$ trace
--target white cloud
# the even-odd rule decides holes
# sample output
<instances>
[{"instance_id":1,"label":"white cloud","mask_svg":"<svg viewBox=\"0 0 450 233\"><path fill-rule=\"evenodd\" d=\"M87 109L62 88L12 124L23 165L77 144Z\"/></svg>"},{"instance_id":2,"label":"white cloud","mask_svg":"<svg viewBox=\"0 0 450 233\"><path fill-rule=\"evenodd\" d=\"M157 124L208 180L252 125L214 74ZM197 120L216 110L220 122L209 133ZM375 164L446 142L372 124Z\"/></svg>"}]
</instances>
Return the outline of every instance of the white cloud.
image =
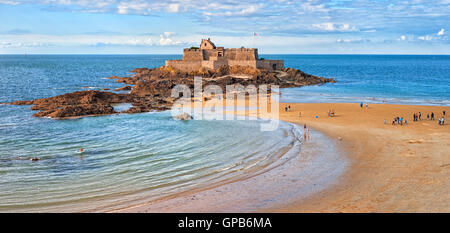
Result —
<instances>
[{"instance_id":1,"label":"white cloud","mask_svg":"<svg viewBox=\"0 0 450 233\"><path fill-rule=\"evenodd\" d=\"M432 36L428 35L424 36L419 36L418 39L424 41L430 41L434 38Z\"/></svg>"},{"instance_id":2,"label":"white cloud","mask_svg":"<svg viewBox=\"0 0 450 233\"><path fill-rule=\"evenodd\" d=\"M204 12L201 14L207 17L219 17L226 16L224 17L237 16L248 16L256 13L264 6L261 4L257 5L238 5L234 7L222 6L218 8L206 8Z\"/></svg>"},{"instance_id":3,"label":"white cloud","mask_svg":"<svg viewBox=\"0 0 450 233\"><path fill-rule=\"evenodd\" d=\"M448 37L446 35L445 29L442 28L439 32L426 35L420 36L417 37L418 40L423 41L447 41L448 39Z\"/></svg>"},{"instance_id":4,"label":"white cloud","mask_svg":"<svg viewBox=\"0 0 450 233\"><path fill-rule=\"evenodd\" d=\"M52 44L44 42L38 42L34 41L26 42L6 41L4 41L0 43L0 48L20 48L43 47L47 47L52 46Z\"/></svg>"},{"instance_id":5,"label":"white cloud","mask_svg":"<svg viewBox=\"0 0 450 233\"><path fill-rule=\"evenodd\" d=\"M405 41L406 40L406 36L404 35L402 35L399 40Z\"/></svg>"},{"instance_id":6,"label":"white cloud","mask_svg":"<svg viewBox=\"0 0 450 233\"><path fill-rule=\"evenodd\" d=\"M180 8L180 4L169 4L167 7L167 12L174 13L175 13L179 12Z\"/></svg>"},{"instance_id":7,"label":"white cloud","mask_svg":"<svg viewBox=\"0 0 450 233\"><path fill-rule=\"evenodd\" d=\"M20 2L9 0L0 0L0 4L12 5L16 5L20 4Z\"/></svg>"},{"instance_id":8,"label":"white cloud","mask_svg":"<svg viewBox=\"0 0 450 233\"><path fill-rule=\"evenodd\" d=\"M151 11L151 7L149 3L140 1L121 1L117 7L117 13L120 14L138 14L147 15L149 10L150 11Z\"/></svg>"},{"instance_id":9,"label":"white cloud","mask_svg":"<svg viewBox=\"0 0 450 233\"><path fill-rule=\"evenodd\" d=\"M314 29L324 31L336 31L343 32L358 31L356 27L349 24L343 23L345 24L341 24L335 23L327 22L325 23L317 24L313 24L312 27Z\"/></svg>"},{"instance_id":10,"label":"white cloud","mask_svg":"<svg viewBox=\"0 0 450 233\"><path fill-rule=\"evenodd\" d=\"M163 33L165 37L169 37L174 36L177 34L174 32L165 32Z\"/></svg>"},{"instance_id":11,"label":"white cloud","mask_svg":"<svg viewBox=\"0 0 450 233\"><path fill-rule=\"evenodd\" d=\"M160 35L159 44L159 45L163 46L178 45L182 44L182 42L178 40L176 41L169 37L177 35L173 32L164 32L164 33Z\"/></svg>"},{"instance_id":12,"label":"white cloud","mask_svg":"<svg viewBox=\"0 0 450 233\"><path fill-rule=\"evenodd\" d=\"M368 42L372 41L370 39L358 38L350 38L352 39L344 38L339 38L335 41L338 43L359 43Z\"/></svg>"},{"instance_id":13,"label":"white cloud","mask_svg":"<svg viewBox=\"0 0 450 233\"><path fill-rule=\"evenodd\" d=\"M118 46L150 46L159 45L154 42L159 37L139 36L130 36L118 35L114 36L108 35L52 35L30 34L25 35L8 35L4 36L4 41L0 43L3 48L10 47L43 47L54 46L58 47L73 46L103 46L107 45Z\"/></svg>"}]
</instances>

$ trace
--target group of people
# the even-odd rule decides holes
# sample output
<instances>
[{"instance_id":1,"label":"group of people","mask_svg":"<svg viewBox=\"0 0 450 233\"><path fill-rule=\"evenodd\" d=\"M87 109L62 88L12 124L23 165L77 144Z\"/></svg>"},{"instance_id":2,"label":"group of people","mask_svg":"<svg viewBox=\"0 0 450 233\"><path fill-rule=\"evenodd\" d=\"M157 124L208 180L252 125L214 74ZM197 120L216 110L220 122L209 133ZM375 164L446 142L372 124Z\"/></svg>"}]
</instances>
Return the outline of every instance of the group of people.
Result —
<instances>
[{"instance_id":1,"label":"group of people","mask_svg":"<svg viewBox=\"0 0 450 233\"><path fill-rule=\"evenodd\" d=\"M438 119L438 124L440 125L444 125L445 123L445 118L443 115L443 117Z\"/></svg>"},{"instance_id":2,"label":"group of people","mask_svg":"<svg viewBox=\"0 0 450 233\"><path fill-rule=\"evenodd\" d=\"M289 105L290 106L285 106L285 110L287 113L288 110L291 111L291 106Z\"/></svg>"},{"instance_id":3,"label":"group of people","mask_svg":"<svg viewBox=\"0 0 450 233\"><path fill-rule=\"evenodd\" d=\"M417 121L421 120L421 112L417 113L413 113L413 121ZM434 118L434 113L432 113L432 118ZM427 118L429 118L429 115L427 115Z\"/></svg>"},{"instance_id":4,"label":"group of people","mask_svg":"<svg viewBox=\"0 0 450 233\"><path fill-rule=\"evenodd\" d=\"M309 128L308 129L305 123L304 125L304 140L310 139Z\"/></svg>"},{"instance_id":5,"label":"group of people","mask_svg":"<svg viewBox=\"0 0 450 233\"><path fill-rule=\"evenodd\" d=\"M443 109L442 116L441 118L438 118L438 124L440 125L444 125L445 123L445 119L446 111L444 110ZM434 112L431 112L431 114L427 114L427 120L435 120L435 116ZM421 115L420 111L417 115L415 112L414 116L416 120L415 121L421 120Z\"/></svg>"},{"instance_id":6,"label":"group of people","mask_svg":"<svg viewBox=\"0 0 450 233\"><path fill-rule=\"evenodd\" d=\"M444 109L443 112L442 118L439 118L438 121L439 126L440 125L444 125L445 123L445 118L446 112Z\"/></svg>"},{"instance_id":7,"label":"group of people","mask_svg":"<svg viewBox=\"0 0 450 233\"><path fill-rule=\"evenodd\" d=\"M328 116L330 117L334 117L335 115L334 109L330 109L329 111L328 109Z\"/></svg>"},{"instance_id":8,"label":"group of people","mask_svg":"<svg viewBox=\"0 0 450 233\"><path fill-rule=\"evenodd\" d=\"M362 101L360 104L361 109L362 108L363 108L364 105ZM365 107L368 108L368 104L366 102Z\"/></svg>"},{"instance_id":9,"label":"group of people","mask_svg":"<svg viewBox=\"0 0 450 233\"><path fill-rule=\"evenodd\" d=\"M407 120L402 117L395 117L394 119L393 117L392 125L401 124L399 125L407 124Z\"/></svg>"},{"instance_id":10,"label":"group of people","mask_svg":"<svg viewBox=\"0 0 450 233\"><path fill-rule=\"evenodd\" d=\"M393 117L392 125L394 125L398 124L403 125L403 121L406 125L407 124L407 120L402 117L395 117L394 119ZM445 116L446 112L445 109L442 113L442 117L440 118L438 118L438 124L440 125L444 125L445 123ZM421 112L417 112L419 113L413 113L413 121L419 121L422 119L422 115ZM435 120L435 116L434 112L429 113L431 114L427 114L427 120ZM386 124L386 121L385 122Z\"/></svg>"}]
</instances>

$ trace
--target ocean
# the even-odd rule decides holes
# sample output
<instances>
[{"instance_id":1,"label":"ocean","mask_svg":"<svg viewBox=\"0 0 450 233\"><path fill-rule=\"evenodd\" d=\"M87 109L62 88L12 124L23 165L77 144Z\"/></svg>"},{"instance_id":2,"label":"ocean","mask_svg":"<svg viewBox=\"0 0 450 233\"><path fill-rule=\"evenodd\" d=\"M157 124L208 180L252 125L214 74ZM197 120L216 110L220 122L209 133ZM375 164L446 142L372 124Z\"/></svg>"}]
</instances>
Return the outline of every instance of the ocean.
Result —
<instances>
[{"instance_id":1,"label":"ocean","mask_svg":"<svg viewBox=\"0 0 450 233\"><path fill-rule=\"evenodd\" d=\"M296 126L283 122L275 132L260 132L260 120L246 121L179 121L172 119L169 112L154 112L138 114L124 114L64 120L31 117L34 113L29 106L0 105L0 212L73 211L105 211L158 199L183 192L244 178L268 168L283 156L282 152L291 149L293 142L300 141ZM282 89L281 102L354 102L418 104L427 105L450 105L450 56L335 55L262 55L266 59L285 59L285 67L294 67L311 74L335 79L337 83L298 88ZM127 76L132 69L142 67L157 67L163 65L165 60L181 58L176 55L0 55L0 102L6 102L49 97L75 91L107 88L114 89L124 85L105 78L113 75ZM80 154L75 152L81 147L86 149L86 153ZM30 157L40 157L41 161L31 162Z\"/></svg>"},{"instance_id":2,"label":"ocean","mask_svg":"<svg viewBox=\"0 0 450 233\"><path fill-rule=\"evenodd\" d=\"M283 89L280 102L303 102L307 103L322 102L338 103L343 102L356 103L360 102L369 103L382 103L416 105L429 105L450 106L450 56L439 55L324 55L266 55L267 59L284 59L286 67L293 67L314 75L330 78L334 78L338 82L317 86Z\"/></svg>"}]
</instances>

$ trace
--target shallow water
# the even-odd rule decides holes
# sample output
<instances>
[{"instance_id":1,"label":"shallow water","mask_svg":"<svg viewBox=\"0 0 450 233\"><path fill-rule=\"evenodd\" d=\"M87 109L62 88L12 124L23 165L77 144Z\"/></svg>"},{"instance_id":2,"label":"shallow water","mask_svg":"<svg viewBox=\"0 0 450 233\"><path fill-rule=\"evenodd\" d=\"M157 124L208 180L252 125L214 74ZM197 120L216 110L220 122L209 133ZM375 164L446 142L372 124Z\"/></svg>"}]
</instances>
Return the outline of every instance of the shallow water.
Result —
<instances>
[{"instance_id":1,"label":"shallow water","mask_svg":"<svg viewBox=\"0 0 450 233\"><path fill-rule=\"evenodd\" d=\"M208 121L204 120L182 121L173 120L168 111L142 114L126 114L86 118L71 120L60 120L32 118L24 121L29 116L0 123L0 144L3 151L0 155L0 211L79 211L106 210L113 205L142 200L149 200L227 180L236 179L268 165L277 159L279 151L288 146L294 137L290 132L290 125L284 124L275 132L259 132L259 121ZM17 112L28 111L19 106L7 106L8 110ZM30 161L29 157L38 157L42 160L34 162ZM81 154L76 152L80 148L84 148L85 152Z\"/></svg>"}]
</instances>

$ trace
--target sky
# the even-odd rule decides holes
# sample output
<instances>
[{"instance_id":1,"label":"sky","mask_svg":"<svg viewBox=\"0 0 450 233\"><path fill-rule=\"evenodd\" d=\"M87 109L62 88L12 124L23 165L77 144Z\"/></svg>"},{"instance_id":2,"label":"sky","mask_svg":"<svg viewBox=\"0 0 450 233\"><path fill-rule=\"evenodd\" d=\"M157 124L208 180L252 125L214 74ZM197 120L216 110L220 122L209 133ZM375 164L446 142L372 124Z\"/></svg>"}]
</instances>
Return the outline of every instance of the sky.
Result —
<instances>
[{"instance_id":1,"label":"sky","mask_svg":"<svg viewBox=\"0 0 450 233\"><path fill-rule=\"evenodd\" d=\"M217 46L258 48L260 54L450 54L450 0L424 0L402 1L374 0L307 0L303 1L277 0L254 1L228 0L205 1L201 0L74 0L0 0L0 54L181 54L183 48L199 45L202 38L210 38Z\"/></svg>"}]
</instances>

